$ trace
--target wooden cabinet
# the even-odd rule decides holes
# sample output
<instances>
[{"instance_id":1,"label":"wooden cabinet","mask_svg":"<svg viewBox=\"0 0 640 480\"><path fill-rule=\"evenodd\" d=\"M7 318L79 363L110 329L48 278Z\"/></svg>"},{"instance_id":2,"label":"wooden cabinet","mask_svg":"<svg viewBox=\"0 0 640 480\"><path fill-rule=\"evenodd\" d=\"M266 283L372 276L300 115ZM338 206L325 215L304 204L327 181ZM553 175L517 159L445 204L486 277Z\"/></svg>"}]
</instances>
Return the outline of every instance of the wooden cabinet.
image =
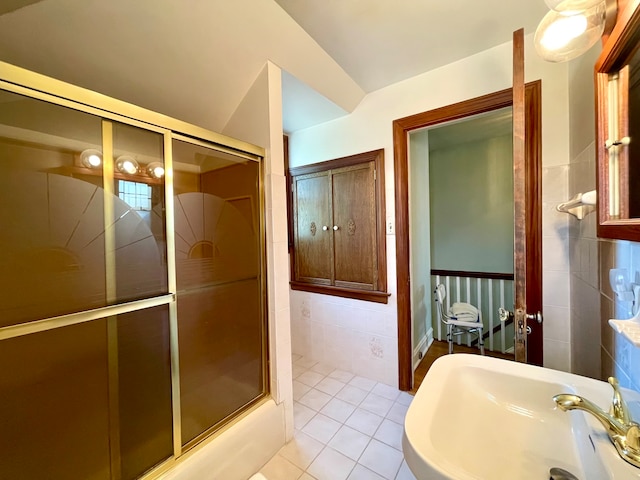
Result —
<instances>
[{"instance_id":1,"label":"wooden cabinet","mask_svg":"<svg viewBox=\"0 0 640 480\"><path fill-rule=\"evenodd\" d=\"M295 281L325 285L331 285L333 278L332 266L333 248L333 234L331 212L331 172L323 172L293 177L292 189L294 197L294 247L296 255Z\"/></svg>"},{"instance_id":2,"label":"wooden cabinet","mask_svg":"<svg viewBox=\"0 0 640 480\"><path fill-rule=\"evenodd\" d=\"M383 151L379 150L291 170L292 185L292 225L293 235L292 288L296 289L349 297L386 303L386 248L384 203L383 160Z\"/></svg>"},{"instance_id":3,"label":"wooden cabinet","mask_svg":"<svg viewBox=\"0 0 640 480\"><path fill-rule=\"evenodd\" d=\"M640 0L618 1L618 14L613 30L604 43L602 52L595 66L596 94L597 147L598 237L640 241L640 54L638 47L640 40Z\"/></svg>"}]
</instances>

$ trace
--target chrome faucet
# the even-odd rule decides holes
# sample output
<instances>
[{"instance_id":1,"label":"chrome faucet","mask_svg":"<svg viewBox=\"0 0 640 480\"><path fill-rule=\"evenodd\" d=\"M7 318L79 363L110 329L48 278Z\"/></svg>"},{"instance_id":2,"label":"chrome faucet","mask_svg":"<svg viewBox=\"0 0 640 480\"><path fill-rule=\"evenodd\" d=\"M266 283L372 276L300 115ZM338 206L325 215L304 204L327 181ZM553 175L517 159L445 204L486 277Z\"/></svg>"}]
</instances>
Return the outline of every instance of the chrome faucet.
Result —
<instances>
[{"instance_id":1,"label":"chrome faucet","mask_svg":"<svg viewBox=\"0 0 640 480\"><path fill-rule=\"evenodd\" d=\"M627 406L622 397L619 387L619 381L614 377L609 377L608 381L614 390L612 404L608 413L604 411L589 400L574 394L559 394L552 398L561 410L565 411L577 409L585 411L596 417L604 427L610 439L621 457L636 467L640 468L640 425L632 420Z\"/></svg>"}]
</instances>

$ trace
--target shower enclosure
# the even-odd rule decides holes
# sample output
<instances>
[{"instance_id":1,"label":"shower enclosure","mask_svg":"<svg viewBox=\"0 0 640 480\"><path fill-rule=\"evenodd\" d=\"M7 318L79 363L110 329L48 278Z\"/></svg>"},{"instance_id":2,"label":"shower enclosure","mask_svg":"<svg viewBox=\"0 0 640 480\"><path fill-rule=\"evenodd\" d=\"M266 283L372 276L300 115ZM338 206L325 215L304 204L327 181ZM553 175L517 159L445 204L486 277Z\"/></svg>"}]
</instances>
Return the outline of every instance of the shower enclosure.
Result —
<instances>
[{"instance_id":1,"label":"shower enclosure","mask_svg":"<svg viewBox=\"0 0 640 480\"><path fill-rule=\"evenodd\" d=\"M145 110L0 63L1 71L14 75L8 80L0 73L0 387L0 478L41 479L129 479L157 475L171 466L180 456L268 395L262 149Z\"/></svg>"}]
</instances>

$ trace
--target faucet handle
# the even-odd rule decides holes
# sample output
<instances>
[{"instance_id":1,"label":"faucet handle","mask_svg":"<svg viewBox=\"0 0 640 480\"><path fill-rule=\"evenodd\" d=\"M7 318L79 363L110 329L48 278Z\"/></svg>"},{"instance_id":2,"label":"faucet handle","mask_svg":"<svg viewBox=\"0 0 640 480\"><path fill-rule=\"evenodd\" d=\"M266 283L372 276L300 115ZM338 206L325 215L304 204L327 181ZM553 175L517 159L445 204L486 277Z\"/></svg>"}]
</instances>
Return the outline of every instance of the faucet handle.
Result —
<instances>
[{"instance_id":1,"label":"faucet handle","mask_svg":"<svg viewBox=\"0 0 640 480\"><path fill-rule=\"evenodd\" d=\"M608 382L612 387L614 391L613 395L612 404L610 410L610 414L624 425L628 425L631 421L630 413L626 404L623 398L619 388L619 381L613 376L608 378Z\"/></svg>"}]
</instances>

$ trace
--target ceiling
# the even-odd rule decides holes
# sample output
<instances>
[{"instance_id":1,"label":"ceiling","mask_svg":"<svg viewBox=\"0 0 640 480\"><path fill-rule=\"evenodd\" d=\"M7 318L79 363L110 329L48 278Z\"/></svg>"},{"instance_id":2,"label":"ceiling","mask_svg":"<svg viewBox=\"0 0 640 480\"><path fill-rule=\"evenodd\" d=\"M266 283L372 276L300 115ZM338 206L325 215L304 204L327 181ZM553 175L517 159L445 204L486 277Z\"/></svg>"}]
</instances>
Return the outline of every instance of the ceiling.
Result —
<instances>
[{"instance_id":1,"label":"ceiling","mask_svg":"<svg viewBox=\"0 0 640 480\"><path fill-rule=\"evenodd\" d=\"M221 132L269 60L283 70L283 129L289 133L351 113L367 93L510 41L514 30L523 27L531 34L547 10L544 0L452 0L444 3L431 0L232 0L3 0L0 4L0 60L22 67Z\"/></svg>"},{"instance_id":2,"label":"ceiling","mask_svg":"<svg viewBox=\"0 0 640 480\"><path fill-rule=\"evenodd\" d=\"M321 45L367 93L461 59L511 40L513 31L523 27L526 33L532 33L548 9L544 0L452 0L446 1L424 0L332 0L314 1L292 0L274 0Z\"/></svg>"}]
</instances>

